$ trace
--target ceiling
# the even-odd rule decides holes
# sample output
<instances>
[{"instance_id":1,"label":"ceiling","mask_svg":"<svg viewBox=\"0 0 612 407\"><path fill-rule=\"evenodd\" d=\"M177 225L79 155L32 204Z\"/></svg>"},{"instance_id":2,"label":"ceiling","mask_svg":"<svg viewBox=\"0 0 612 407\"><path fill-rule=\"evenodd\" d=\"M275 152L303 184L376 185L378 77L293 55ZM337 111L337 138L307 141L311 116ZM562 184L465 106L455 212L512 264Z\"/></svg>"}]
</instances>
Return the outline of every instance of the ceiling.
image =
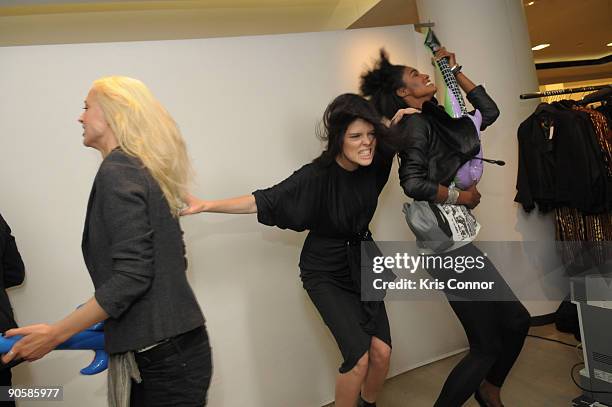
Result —
<instances>
[{"instance_id":1,"label":"ceiling","mask_svg":"<svg viewBox=\"0 0 612 407\"><path fill-rule=\"evenodd\" d=\"M551 44L549 47L538 51L533 51L535 63L555 61L589 59L601 58L612 53L612 47L606 47L607 43L612 42L612 0L536 0L532 6L525 6L525 12L527 19L532 45L547 43ZM529 4L529 0L524 0L525 4Z\"/></svg>"},{"instance_id":2,"label":"ceiling","mask_svg":"<svg viewBox=\"0 0 612 407\"><path fill-rule=\"evenodd\" d=\"M165 1L137 0L128 0L124 1L120 0L113 1L103 0L12 0L0 0L0 7L11 6L23 6L32 5L36 6L45 5L68 5L83 4L138 3L198 3L202 6L207 7L237 7L254 6L273 7L285 5L285 6L298 4L333 3L338 1L314 0L300 0L299 2L295 0L210 0L200 1L196 0L188 1L173 0Z\"/></svg>"},{"instance_id":3,"label":"ceiling","mask_svg":"<svg viewBox=\"0 0 612 407\"><path fill-rule=\"evenodd\" d=\"M409 24L417 23L419 22L417 6L415 0L382 0L372 7L351 25L350 28L362 28Z\"/></svg>"},{"instance_id":4,"label":"ceiling","mask_svg":"<svg viewBox=\"0 0 612 407\"><path fill-rule=\"evenodd\" d=\"M123 1L77 0L0 0L0 46L18 45L199 38L334 30L417 23L418 19L416 0L180 0L160 1L138 0ZM540 84L612 77L612 62L601 64L594 63L612 54L612 48L605 45L612 41L612 0L535 0L533 5L527 5L531 0L523 0L532 45L551 43L550 47L533 52L535 64L565 61L589 60L592 65L546 69L537 65Z\"/></svg>"},{"instance_id":5,"label":"ceiling","mask_svg":"<svg viewBox=\"0 0 612 407\"><path fill-rule=\"evenodd\" d=\"M87 1L65 0L61 3L45 0L0 0L0 46L20 45L99 42L177 39L218 37L334 30L342 30L347 28L381 0L184 0L162 1ZM410 22L415 22L414 18L407 17Z\"/></svg>"},{"instance_id":6,"label":"ceiling","mask_svg":"<svg viewBox=\"0 0 612 407\"><path fill-rule=\"evenodd\" d=\"M532 46L549 42L549 47L533 52L540 83L545 84L583 80L607 78L612 78L612 62L601 64L602 60L610 61L609 57L612 53L612 47L605 46L612 41L612 0L535 0L532 5L527 5L531 0L523 0ZM562 67L545 69L538 63L565 62ZM574 66L570 61L586 61L584 66Z\"/></svg>"}]
</instances>

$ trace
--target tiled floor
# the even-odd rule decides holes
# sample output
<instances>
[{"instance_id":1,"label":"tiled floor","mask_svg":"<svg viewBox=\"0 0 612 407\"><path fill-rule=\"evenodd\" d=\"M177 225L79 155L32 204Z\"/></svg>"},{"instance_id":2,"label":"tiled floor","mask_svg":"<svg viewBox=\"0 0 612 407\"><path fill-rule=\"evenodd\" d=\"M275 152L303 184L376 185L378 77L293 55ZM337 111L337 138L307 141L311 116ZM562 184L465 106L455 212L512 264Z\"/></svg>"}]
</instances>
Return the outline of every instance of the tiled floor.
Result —
<instances>
[{"instance_id":1,"label":"tiled floor","mask_svg":"<svg viewBox=\"0 0 612 407\"><path fill-rule=\"evenodd\" d=\"M582 360L582 350L536 338L528 337L522 352L504 386L502 393L502 400L507 407L562 407L571 406L571 400L581 394L580 390L574 385L570 377L570 368ZM432 407L446 377L454 365L462 358L463 353L405 373L387 380L377 403L378 407ZM578 344L573 336L557 332L553 324L529 329L531 334L559 340L572 344ZM476 407L479 405L471 398L464 406Z\"/></svg>"}]
</instances>

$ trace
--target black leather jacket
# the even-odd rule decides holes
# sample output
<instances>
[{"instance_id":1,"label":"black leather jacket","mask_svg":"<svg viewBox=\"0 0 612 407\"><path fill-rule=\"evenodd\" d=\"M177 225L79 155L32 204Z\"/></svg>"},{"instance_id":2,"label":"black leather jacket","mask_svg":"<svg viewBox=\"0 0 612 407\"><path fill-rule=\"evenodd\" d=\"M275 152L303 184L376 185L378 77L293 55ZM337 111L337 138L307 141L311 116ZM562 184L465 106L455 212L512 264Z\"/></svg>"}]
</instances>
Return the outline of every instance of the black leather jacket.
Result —
<instances>
[{"instance_id":1,"label":"black leather jacket","mask_svg":"<svg viewBox=\"0 0 612 407\"><path fill-rule=\"evenodd\" d=\"M399 151L400 162L399 173L400 183L406 195L416 200L435 201L439 184L448 186L453 179L458 169L467 161L468 157L476 155L480 146L475 127L469 118L453 119L433 100L433 102L424 102L421 113L404 116L403 120L398 124L396 129L399 133L400 142ZM495 121L499 115L498 107L480 84L466 95L468 100L482 115L481 131Z\"/></svg>"}]
</instances>

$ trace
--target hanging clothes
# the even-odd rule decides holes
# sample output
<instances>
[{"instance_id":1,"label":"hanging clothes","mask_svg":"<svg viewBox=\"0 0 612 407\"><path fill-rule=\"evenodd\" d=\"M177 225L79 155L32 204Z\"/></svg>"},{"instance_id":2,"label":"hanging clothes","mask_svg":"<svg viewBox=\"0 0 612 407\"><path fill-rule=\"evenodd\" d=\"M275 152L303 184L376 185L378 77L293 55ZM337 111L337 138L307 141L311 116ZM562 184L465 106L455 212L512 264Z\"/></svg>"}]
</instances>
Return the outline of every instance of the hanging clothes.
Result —
<instances>
[{"instance_id":1,"label":"hanging clothes","mask_svg":"<svg viewBox=\"0 0 612 407\"><path fill-rule=\"evenodd\" d=\"M517 191L515 201L521 204L528 213L536 207L543 213L562 207L576 208L587 214L604 213L612 207L612 177L608 177L608 172L602 154L602 148L599 143L589 113L574 108L571 100L549 104L541 104L520 126L518 131L519 153L519 164L516 187Z\"/></svg>"},{"instance_id":2,"label":"hanging clothes","mask_svg":"<svg viewBox=\"0 0 612 407\"><path fill-rule=\"evenodd\" d=\"M581 106L572 106L575 110L587 113L591 121L596 137L597 142L600 148L607 171L607 176L612 178L612 128L604 113L600 111Z\"/></svg>"},{"instance_id":3,"label":"hanging clothes","mask_svg":"<svg viewBox=\"0 0 612 407\"><path fill-rule=\"evenodd\" d=\"M578 241L599 242L612 241L612 210L600 214L588 215L575 208L559 208L555 209L556 240L575 243L564 244L562 254L565 264L575 264L581 261L579 254L585 249ZM604 114L594 109L580 106L572 106L575 110L583 112L589 115L602 156L606 170L607 177L612 179L612 130ZM601 264L612 257L612 245L593 245L589 251L595 264Z\"/></svg>"},{"instance_id":4,"label":"hanging clothes","mask_svg":"<svg viewBox=\"0 0 612 407\"><path fill-rule=\"evenodd\" d=\"M519 147L519 166L517 180L517 193L515 201L521 203L528 213L537 206L541 212L555 211L555 236L557 241L562 241L560 253L563 263L571 266L568 272L579 272L612 259L612 246L605 243L612 241L612 132L609 120L603 111L576 105L574 101L564 101L556 103L540 105L532 115L521 124L518 131Z\"/></svg>"},{"instance_id":5,"label":"hanging clothes","mask_svg":"<svg viewBox=\"0 0 612 407\"><path fill-rule=\"evenodd\" d=\"M612 259L612 245L604 243L612 241L612 210L606 213L594 215L587 215L574 208L557 208L555 211L555 220L556 240L565 242L561 245L561 257L564 264L571 264L580 268L587 266L606 263L607 259ZM588 252L590 260L585 260L581 254ZM603 242L599 245L592 242ZM590 242L587 246L583 242Z\"/></svg>"},{"instance_id":6,"label":"hanging clothes","mask_svg":"<svg viewBox=\"0 0 612 407\"><path fill-rule=\"evenodd\" d=\"M606 117L608 124L609 128L612 128L612 105L609 101L607 104L603 104L595 109Z\"/></svg>"}]
</instances>

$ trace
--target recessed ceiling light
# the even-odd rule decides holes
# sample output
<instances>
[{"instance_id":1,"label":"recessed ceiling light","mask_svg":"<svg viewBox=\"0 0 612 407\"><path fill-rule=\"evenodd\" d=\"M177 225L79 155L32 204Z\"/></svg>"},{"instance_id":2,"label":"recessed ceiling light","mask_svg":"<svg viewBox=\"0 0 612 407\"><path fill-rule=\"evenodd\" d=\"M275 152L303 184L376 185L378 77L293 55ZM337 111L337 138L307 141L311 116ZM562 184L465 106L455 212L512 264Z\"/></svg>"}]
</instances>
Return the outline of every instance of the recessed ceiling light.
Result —
<instances>
[{"instance_id":1,"label":"recessed ceiling light","mask_svg":"<svg viewBox=\"0 0 612 407\"><path fill-rule=\"evenodd\" d=\"M531 1L527 3L527 6L531 6L531 5L535 4L535 1Z\"/></svg>"},{"instance_id":2,"label":"recessed ceiling light","mask_svg":"<svg viewBox=\"0 0 612 407\"><path fill-rule=\"evenodd\" d=\"M532 48L533 52L534 51L540 50L546 48L550 46L550 44L540 44L533 47Z\"/></svg>"},{"instance_id":3,"label":"recessed ceiling light","mask_svg":"<svg viewBox=\"0 0 612 407\"><path fill-rule=\"evenodd\" d=\"M612 47L612 42L609 43L605 45L609 46L607 47Z\"/></svg>"}]
</instances>

